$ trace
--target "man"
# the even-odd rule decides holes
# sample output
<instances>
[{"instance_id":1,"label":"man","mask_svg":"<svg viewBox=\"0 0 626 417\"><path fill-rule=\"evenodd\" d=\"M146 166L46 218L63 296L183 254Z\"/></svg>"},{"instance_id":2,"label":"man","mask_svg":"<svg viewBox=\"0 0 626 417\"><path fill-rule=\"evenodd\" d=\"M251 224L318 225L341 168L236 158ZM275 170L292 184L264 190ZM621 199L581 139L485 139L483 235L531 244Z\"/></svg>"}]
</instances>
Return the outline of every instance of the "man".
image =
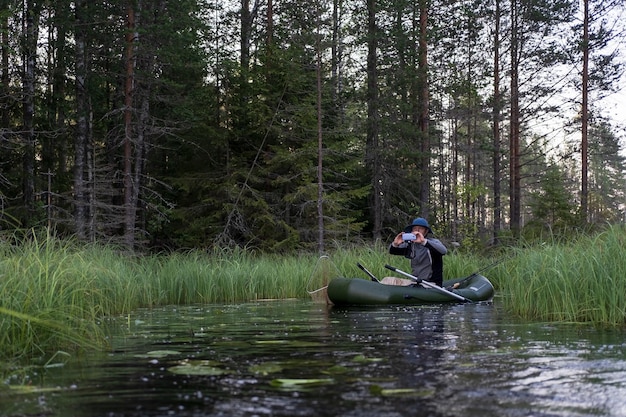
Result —
<instances>
[{"instance_id":1,"label":"man","mask_svg":"<svg viewBox=\"0 0 626 417\"><path fill-rule=\"evenodd\" d=\"M432 237L428 237L432 232L426 219L418 217L400 233L395 237L389 248L389 253L395 255L403 255L410 260L412 275L423 280L429 281L439 286L442 286L443 280L443 256L447 253L447 249L443 243ZM409 285L414 281L390 277L385 277L382 282L387 284L398 285ZM411 233L415 235L415 239L408 241L403 240L403 233Z\"/></svg>"}]
</instances>

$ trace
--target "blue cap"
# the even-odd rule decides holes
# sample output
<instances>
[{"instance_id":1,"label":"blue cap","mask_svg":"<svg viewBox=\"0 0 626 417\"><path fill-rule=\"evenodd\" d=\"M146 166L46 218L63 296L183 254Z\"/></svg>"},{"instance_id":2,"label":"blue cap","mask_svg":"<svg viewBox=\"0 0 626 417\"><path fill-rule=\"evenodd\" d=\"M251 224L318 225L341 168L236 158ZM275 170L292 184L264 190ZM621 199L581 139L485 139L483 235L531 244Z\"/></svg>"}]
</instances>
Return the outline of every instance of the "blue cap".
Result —
<instances>
[{"instance_id":1,"label":"blue cap","mask_svg":"<svg viewBox=\"0 0 626 417\"><path fill-rule=\"evenodd\" d=\"M427 228L429 232L433 232L432 231L427 220L421 217L414 219L411 224L405 227L405 232L407 233L411 232L413 227L416 226L421 226Z\"/></svg>"}]
</instances>

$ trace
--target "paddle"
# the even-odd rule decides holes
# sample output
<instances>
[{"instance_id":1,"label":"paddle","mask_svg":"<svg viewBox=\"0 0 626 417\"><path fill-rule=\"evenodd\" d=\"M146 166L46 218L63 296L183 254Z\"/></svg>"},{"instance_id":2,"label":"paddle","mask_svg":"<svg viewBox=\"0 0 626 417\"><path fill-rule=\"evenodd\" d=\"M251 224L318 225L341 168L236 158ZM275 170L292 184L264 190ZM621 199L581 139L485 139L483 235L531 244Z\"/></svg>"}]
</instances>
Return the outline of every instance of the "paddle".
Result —
<instances>
[{"instance_id":1,"label":"paddle","mask_svg":"<svg viewBox=\"0 0 626 417\"><path fill-rule=\"evenodd\" d=\"M362 270L370 277L372 281L379 282L380 284L380 282L376 276L374 275L364 267L364 266L357 262L357 266Z\"/></svg>"},{"instance_id":2,"label":"paddle","mask_svg":"<svg viewBox=\"0 0 626 417\"><path fill-rule=\"evenodd\" d=\"M436 290L440 292L453 297L461 301L469 302L473 302L473 301L460 295L447 290L433 283L423 280L412 275L408 273L389 265L385 265L385 268L389 269L393 271L401 274L411 279L417 283L421 283L426 286Z\"/></svg>"}]
</instances>

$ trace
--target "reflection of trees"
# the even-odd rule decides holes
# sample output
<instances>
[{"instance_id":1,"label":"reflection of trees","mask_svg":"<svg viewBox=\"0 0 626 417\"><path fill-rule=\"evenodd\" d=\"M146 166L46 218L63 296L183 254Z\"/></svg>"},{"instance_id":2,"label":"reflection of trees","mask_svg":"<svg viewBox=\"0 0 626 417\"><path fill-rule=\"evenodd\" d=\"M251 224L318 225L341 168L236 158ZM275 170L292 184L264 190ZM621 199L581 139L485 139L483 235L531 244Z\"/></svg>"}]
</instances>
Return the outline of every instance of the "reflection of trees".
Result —
<instances>
[{"instance_id":1,"label":"reflection of trees","mask_svg":"<svg viewBox=\"0 0 626 417\"><path fill-rule=\"evenodd\" d=\"M352 341L362 342L362 347L365 352L369 351L374 352L376 356L386 358L392 375L406 375L411 376L412 372L406 372L411 368L420 369L440 361L445 341L445 327L444 322L448 306L438 306L370 308L331 309L330 314L330 322L333 327L335 335L342 335Z\"/></svg>"},{"instance_id":2,"label":"reflection of trees","mask_svg":"<svg viewBox=\"0 0 626 417\"><path fill-rule=\"evenodd\" d=\"M392 306L381 308L338 309L334 308L329 312L334 335L344 337L351 342L358 341L360 353L367 357L379 358L383 361L368 364L359 370L362 379L372 387L376 386L386 390L409 390L410 395L395 397L390 402L385 401L385 406L394 408L404 416L408 410L418 411L424 415L437 416L436 404L438 393L446 382L446 377L443 366L445 352L447 347L446 324L451 306L445 305L400 307ZM337 351L342 349L337 345Z\"/></svg>"}]
</instances>

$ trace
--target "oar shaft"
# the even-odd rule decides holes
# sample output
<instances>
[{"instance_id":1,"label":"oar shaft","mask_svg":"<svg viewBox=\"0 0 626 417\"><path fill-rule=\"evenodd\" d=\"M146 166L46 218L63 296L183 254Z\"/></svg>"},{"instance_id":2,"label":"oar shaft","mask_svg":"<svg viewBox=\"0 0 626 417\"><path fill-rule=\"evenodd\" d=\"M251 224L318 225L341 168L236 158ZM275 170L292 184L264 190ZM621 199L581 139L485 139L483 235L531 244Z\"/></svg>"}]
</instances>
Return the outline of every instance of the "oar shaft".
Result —
<instances>
[{"instance_id":1,"label":"oar shaft","mask_svg":"<svg viewBox=\"0 0 626 417\"><path fill-rule=\"evenodd\" d=\"M368 270L362 265L359 263L357 263L357 266L362 270L370 277L372 281L380 282L377 277Z\"/></svg>"},{"instance_id":2,"label":"oar shaft","mask_svg":"<svg viewBox=\"0 0 626 417\"><path fill-rule=\"evenodd\" d=\"M418 278L413 275L389 265L385 265L386 268L398 273L408 277L418 283L422 283L424 285L462 301L472 301L460 295L453 292L447 290L433 283Z\"/></svg>"},{"instance_id":3,"label":"oar shaft","mask_svg":"<svg viewBox=\"0 0 626 417\"><path fill-rule=\"evenodd\" d=\"M385 265L385 268L389 269L393 271L401 274L411 279L417 283L420 283L425 282L422 279L418 278L413 275L389 265Z\"/></svg>"}]
</instances>

